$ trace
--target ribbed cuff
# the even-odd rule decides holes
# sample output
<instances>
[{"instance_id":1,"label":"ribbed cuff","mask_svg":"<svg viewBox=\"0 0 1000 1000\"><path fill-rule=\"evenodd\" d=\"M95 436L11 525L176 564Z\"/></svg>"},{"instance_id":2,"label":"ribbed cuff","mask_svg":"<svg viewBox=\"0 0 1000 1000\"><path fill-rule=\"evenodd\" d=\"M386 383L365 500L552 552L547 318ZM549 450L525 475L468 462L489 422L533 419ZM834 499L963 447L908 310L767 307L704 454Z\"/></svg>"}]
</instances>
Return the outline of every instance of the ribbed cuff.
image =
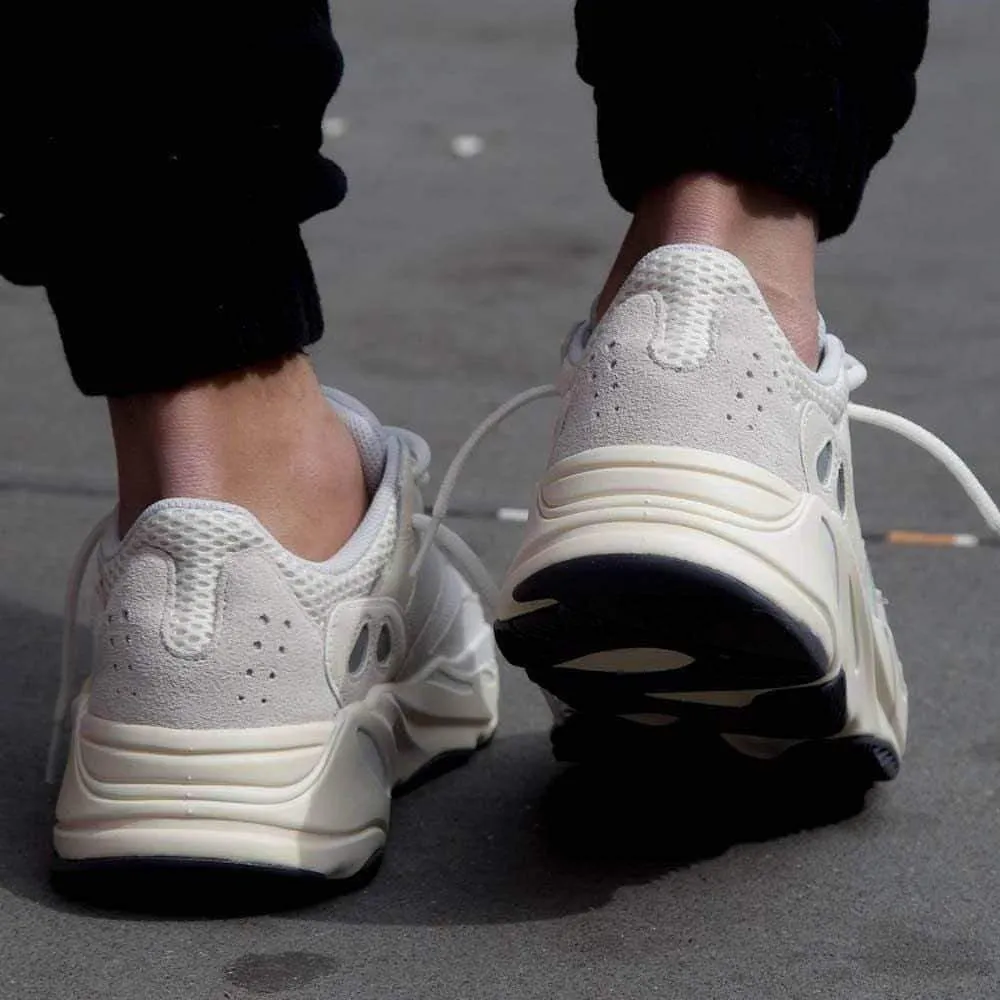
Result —
<instances>
[{"instance_id":1,"label":"ribbed cuff","mask_svg":"<svg viewBox=\"0 0 1000 1000\"><path fill-rule=\"evenodd\" d=\"M869 139L855 101L835 79L820 77L792 82L755 80L742 90L690 87L676 100L659 102L655 108L635 99L634 93L606 90L597 92L599 149L603 174L611 196L626 210L633 211L643 192L692 172L714 172L745 182L762 184L811 208L817 216L821 240L846 232L856 216L873 162Z\"/></svg>"},{"instance_id":2,"label":"ribbed cuff","mask_svg":"<svg viewBox=\"0 0 1000 1000\"><path fill-rule=\"evenodd\" d=\"M652 4L642 0L577 0L578 72L593 87L597 106L599 150L605 179L613 198L631 212L644 192L692 172L713 172L770 187L815 210L822 239L844 233L856 216L867 179L913 111L916 75L927 37L927 0L834 0L809 4L794 0L712 0L703 4Z\"/></svg>"},{"instance_id":3,"label":"ribbed cuff","mask_svg":"<svg viewBox=\"0 0 1000 1000\"><path fill-rule=\"evenodd\" d=\"M65 240L57 261L47 269L46 288L58 325L75 384L87 395L119 396L174 389L192 381L237 370L295 352L318 340L323 332L322 314L312 269L297 225L225 227L225 232L172 233L165 242L151 247L147 238L159 228L148 229L136 221L133 235L142 241L129 246L126 232L116 234L114 243L122 249L110 260L103 256L96 266L86 255L86 239Z\"/></svg>"}]
</instances>

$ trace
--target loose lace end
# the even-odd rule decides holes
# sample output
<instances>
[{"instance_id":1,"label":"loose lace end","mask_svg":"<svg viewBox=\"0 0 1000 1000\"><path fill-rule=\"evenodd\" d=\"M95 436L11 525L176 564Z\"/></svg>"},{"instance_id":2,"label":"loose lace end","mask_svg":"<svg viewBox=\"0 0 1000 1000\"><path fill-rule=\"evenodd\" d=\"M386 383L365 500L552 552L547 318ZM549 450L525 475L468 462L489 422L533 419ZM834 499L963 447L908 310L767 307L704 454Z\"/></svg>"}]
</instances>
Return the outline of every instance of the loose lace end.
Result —
<instances>
[{"instance_id":1,"label":"loose lace end","mask_svg":"<svg viewBox=\"0 0 1000 1000\"><path fill-rule=\"evenodd\" d=\"M117 508L99 521L84 540L71 568L65 601L59 686L54 709L47 757L45 781L53 785L57 779L61 757L63 729L73 696L75 656L75 641L81 588L92 557L101 539L117 516Z\"/></svg>"},{"instance_id":2,"label":"loose lace end","mask_svg":"<svg viewBox=\"0 0 1000 1000\"><path fill-rule=\"evenodd\" d=\"M422 541L410 570L410 575L414 580L418 576L429 551L435 540L442 531L442 527L457 480L469 457L484 437L515 412L537 400L559 395L559 390L555 385L548 384L532 388L516 395L496 409L477 426L459 449L446 472L432 508L431 516L426 521Z\"/></svg>"}]
</instances>

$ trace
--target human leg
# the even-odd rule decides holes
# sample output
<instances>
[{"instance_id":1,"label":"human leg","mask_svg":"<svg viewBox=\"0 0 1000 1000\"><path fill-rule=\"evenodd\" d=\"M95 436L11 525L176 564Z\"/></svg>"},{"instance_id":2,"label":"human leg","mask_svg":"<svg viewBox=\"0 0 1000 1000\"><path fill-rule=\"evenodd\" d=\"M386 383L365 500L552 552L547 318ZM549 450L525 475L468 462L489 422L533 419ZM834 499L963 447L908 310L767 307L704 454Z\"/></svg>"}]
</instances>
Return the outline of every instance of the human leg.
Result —
<instances>
[{"instance_id":1,"label":"human leg","mask_svg":"<svg viewBox=\"0 0 1000 1000\"><path fill-rule=\"evenodd\" d=\"M747 265L780 323L807 364L817 362L813 260L816 241L844 233L857 214L866 181L913 109L916 73L926 41L928 5L925 0L800 4L777 0L747 5L730 0L709 5L615 3L581 0L577 6L580 74L594 89L602 166L609 189L621 206L634 213L633 222L597 304L602 314L640 257L661 245L686 242L710 244L733 253Z\"/></svg>"},{"instance_id":2,"label":"human leg","mask_svg":"<svg viewBox=\"0 0 1000 1000\"><path fill-rule=\"evenodd\" d=\"M319 299L298 225L306 218L341 201L345 185L340 169L319 155L320 117L341 75L342 63L324 2L243 8L178 4L155 24L156 40L146 42L153 23L63 4L24 15L14 34L45 68L13 103L0 187L0 271L17 282L44 285L57 318L72 374L84 393L109 397L121 489L120 527L124 533L147 505L173 495L234 501L248 507L290 547L311 558L326 558L340 547L360 521L366 501L360 465L350 436L324 402L318 381L299 353L323 332Z\"/></svg>"}]
</instances>

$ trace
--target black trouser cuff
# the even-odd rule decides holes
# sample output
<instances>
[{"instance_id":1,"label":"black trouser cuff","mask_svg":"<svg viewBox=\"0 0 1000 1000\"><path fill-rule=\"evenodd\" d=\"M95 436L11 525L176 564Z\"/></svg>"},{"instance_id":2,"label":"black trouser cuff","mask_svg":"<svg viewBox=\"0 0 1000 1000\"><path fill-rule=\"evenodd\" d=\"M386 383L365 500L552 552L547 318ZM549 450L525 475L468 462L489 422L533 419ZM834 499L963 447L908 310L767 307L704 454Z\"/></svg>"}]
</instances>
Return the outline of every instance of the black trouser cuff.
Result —
<instances>
[{"instance_id":1,"label":"black trouser cuff","mask_svg":"<svg viewBox=\"0 0 1000 1000\"><path fill-rule=\"evenodd\" d=\"M115 261L88 262L84 248L63 258L66 266L55 265L46 277L47 295L55 313L74 381L85 394L116 396L175 389L189 382L248 367L293 353L320 339L324 327L313 273L296 224L277 227L230 228L223 234L192 233L183 245L172 240L151 249L145 242L152 233L142 232L143 242Z\"/></svg>"}]
</instances>

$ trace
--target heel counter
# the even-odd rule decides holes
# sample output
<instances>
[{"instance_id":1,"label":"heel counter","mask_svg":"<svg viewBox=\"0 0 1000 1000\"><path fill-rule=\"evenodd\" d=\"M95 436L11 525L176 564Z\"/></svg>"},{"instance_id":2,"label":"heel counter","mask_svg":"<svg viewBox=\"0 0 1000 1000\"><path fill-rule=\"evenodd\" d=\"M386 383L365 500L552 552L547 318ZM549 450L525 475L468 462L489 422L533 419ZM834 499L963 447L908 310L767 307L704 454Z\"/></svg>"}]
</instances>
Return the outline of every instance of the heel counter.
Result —
<instances>
[{"instance_id":1,"label":"heel counter","mask_svg":"<svg viewBox=\"0 0 1000 1000\"><path fill-rule=\"evenodd\" d=\"M747 461L775 474L797 489L806 489L807 481L798 444L803 406L813 400L835 420L846 406L846 387L821 385L799 360L769 310L751 275L735 257L707 248L673 247L651 253L636 267L607 315L595 330L568 389L553 448L552 462L598 447L640 445L699 448Z\"/></svg>"},{"instance_id":2,"label":"heel counter","mask_svg":"<svg viewBox=\"0 0 1000 1000\"><path fill-rule=\"evenodd\" d=\"M111 721L182 729L259 727L318 721L331 718L337 706L324 670L322 630L300 605L284 579L262 552L250 548L222 558L214 578L193 584L179 570L185 555L149 545L134 547L105 587L106 601L94 620L94 659L89 698L90 713Z\"/></svg>"},{"instance_id":3,"label":"heel counter","mask_svg":"<svg viewBox=\"0 0 1000 1000\"><path fill-rule=\"evenodd\" d=\"M687 331L673 323L665 301L657 291L636 294L618 303L596 330L568 394L553 453L553 462L595 447L630 445L681 446L713 451L756 464L802 490L806 484L799 451L800 401L797 392L789 391L788 362L776 348L755 304L736 294L719 301L707 329L709 343L705 353Z\"/></svg>"}]
</instances>

